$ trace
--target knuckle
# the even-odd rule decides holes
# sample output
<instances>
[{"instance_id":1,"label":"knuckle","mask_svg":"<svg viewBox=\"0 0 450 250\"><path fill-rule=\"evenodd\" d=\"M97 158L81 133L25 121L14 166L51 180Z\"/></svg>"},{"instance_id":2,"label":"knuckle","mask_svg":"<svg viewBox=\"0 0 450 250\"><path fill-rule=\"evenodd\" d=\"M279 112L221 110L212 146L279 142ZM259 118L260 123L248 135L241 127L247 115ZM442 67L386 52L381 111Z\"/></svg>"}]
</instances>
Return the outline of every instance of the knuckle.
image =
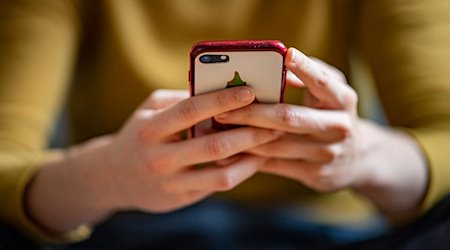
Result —
<instances>
[{"instance_id":1,"label":"knuckle","mask_svg":"<svg viewBox=\"0 0 450 250\"><path fill-rule=\"evenodd\" d=\"M219 107L224 107L229 106L230 103L234 103L233 102L229 100L229 95L225 95L222 93L218 93L218 94L215 98L215 104Z\"/></svg>"},{"instance_id":2,"label":"knuckle","mask_svg":"<svg viewBox=\"0 0 450 250\"><path fill-rule=\"evenodd\" d=\"M334 156L332 152L327 148L329 147L320 147L318 151L318 154L320 158L320 162L329 163L334 160Z\"/></svg>"},{"instance_id":3,"label":"knuckle","mask_svg":"<svg viewBox=\"0 0 450 250\"><path fill-rule=\"evenodd\" d=\"M279 104L277 108L277 115L283 126L284 125L286 127L297 127L299 120L294 109L291 106L283 104Z\"/></svg>"},{"instance_id":4,"label":"knuckle","mask_svg":"<svg viewBox=\"0 0 450 250\"><path fill-rule=\"evenodd\" d=\"M339 140L344 140L352 136L353 126L352 122L350 117L346 115L345 117L341 117L340 121L332 126L332 130L335 135L336 135L338 141Z\"/></svg>"},{"instance_id":5,"label":"knuckle","mask_svg":"<svg viewBox=\"0 0 450 250\"><path fill-rule=\"evenodd\" d=\"M324 88L328 87L329 76L327 72L323 70L321 70L318 75L317 78L317 84L321 87L326 87Z\"/></svg>"},{"instance_id":6,"label":"knuckle","mask_svg":"<svg viewBox=\"0 0 450 250\"><path fill-rule=\"evenodd\" d=\"M237 184L237 180L234 174L233 174L229 171L225 170L221 172L220 173L217 180L217 189L220 191L228 191L234 188Z\"/></svg>"},{"instance_id":7,"label":"knuckle","mask_svg":"<svg viewBox=\"0 0 450 250\"><path fill-rule=\"evenodd\" d=\"M147 169L151 174L156 175L160 175L166 172L171 163L172 159L169 155L162 153L158 154L152 154L151 156L147 157L146 162L145 164Z\"/></svg>"},{"instance_id":8,"label":"knuckle","mask_svg":"<svg viewBox=\"0 0 450 250\"><path fill-rule=\"evenodd\" d=\"M351 109L356 107L358 102L358 96L355 90L349 86L348 85L348 90L343 96L343 100L344 107Z\"/></svg>"},{"instance_id":9,"label":"knuckle","mask_svg":"<svg viewBox=\"0 0 450 250\"><path fill-rule=\"evenodd\" d=\"M159 129L155 126L148 124L146 125L141 127L137 129L136 134L137 141L140 145L144 145L148 143L153 139L151 138L155 138L158 133Z\"/></svg>"},{"instance_id":10,"label":"knuckle","mask_svg":"<svg viewBox=\"0 0 450 250\"><path fill-rule=\"evenodd\" d=\"M337 145L328 145L319 148L319 155L323 162L326 163L330 163L334 161L340 157L342 153L339 146Z\"/></svg>"},{"instance_id":11,"label":"knuckle","mask_svg":"<svg viewBox=\"0 0 450 250\"><path fill-rule=\"evenodd\" d=\"M179 110L177 118L182 121L189 121L195 119L199 113L199 107L196 102L191 99L188 99L184 102L183 102Z\"/></svg>"},{"instance_id":12,"label":"knuckle","mask_svg":"<svg viewBox=\"0 0 450 250\"><path fill-rule=\"evenodd\" d=\"M333 173L332 168L331 170L329 166L323 165L318 168L316 175L315 187L313 188L320 192L324 192L325 193L335 191L337 188L333 177Z\"/></svg>"},{"instance_id":13,"label":"knuckle","mask_svg":"<svg viewBox=\"0 0 450 250\"><path fill-rule=\"evenodd\" d=\"M338 69L334 67L332 67L333 71L336 76L336 78L342 82L347 82L347 79L344 73Z\"/></svg>"},{"instance_id":14,"label":"knuckle","mask_svg":"<svg viewBox=\"0 0 450 250\"><path fill-rule=\"evenodd\" d=\"M210 139L205 143L205 151L207 155L213 158L221 158L226 156L229 152L231 146L227 140L219 137L214 137Z\"/></svg>"}]
</instances>

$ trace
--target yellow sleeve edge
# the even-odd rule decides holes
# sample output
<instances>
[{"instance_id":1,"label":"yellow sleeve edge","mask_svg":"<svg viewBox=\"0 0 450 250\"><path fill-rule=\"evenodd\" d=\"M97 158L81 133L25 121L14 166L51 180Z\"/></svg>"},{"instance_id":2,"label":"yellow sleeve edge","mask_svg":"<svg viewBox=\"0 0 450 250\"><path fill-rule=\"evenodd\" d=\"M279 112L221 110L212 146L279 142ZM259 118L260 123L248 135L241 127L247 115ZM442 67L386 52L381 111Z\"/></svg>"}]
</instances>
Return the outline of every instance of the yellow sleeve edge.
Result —
<instances>
[{"instance_id":1,"label":"yellow sleeve edge","mask_svg":"<svg viewBox=\"0 0 450 250\"><path fill-rule=\"evenodd\" d=\"M35 223L27 214L24 201L26 189L41 167L42 163L45 158L44 156L38 157L35 162L38 164L32 164L25 166L15 180L16 184L13 203L16 211L12 216L11 221L17 228L31 238L39 243L61 244L66 243L80 241L89 237L91 233L91 229L87 226L83 225L71 231L60 234L55 234L47 231Z\"/></svg>"},{"instance_id":2,"label":"yellow sleeve edge","mask_svg":"<svg viewBox=\"0 0 450 250\"><path fill-rule=\"evenodd\" d=\"M400 128L404 131L411 135L416 141L422 150L427 161L428 173L428 185L422 204L422 211L423 213L427 211L448 194L450 193L450 152L447 150L450 143L450 129L434 128L420 129Z\"/></svg>"}]
</instances>

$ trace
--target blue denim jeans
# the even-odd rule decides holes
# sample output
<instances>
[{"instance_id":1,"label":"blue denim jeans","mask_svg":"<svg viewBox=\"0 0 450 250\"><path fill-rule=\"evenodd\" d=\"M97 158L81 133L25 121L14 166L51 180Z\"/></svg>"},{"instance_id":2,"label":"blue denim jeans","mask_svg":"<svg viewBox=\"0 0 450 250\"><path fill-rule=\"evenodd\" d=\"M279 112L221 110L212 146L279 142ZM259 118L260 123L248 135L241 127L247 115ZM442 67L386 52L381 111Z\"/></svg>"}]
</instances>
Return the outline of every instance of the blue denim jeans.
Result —
<instances>
[{"instance_id":1,"label":"blue denim jeans","mask_svg":"<svg viewBox=\"0 0 450 250\"><path fill-rule=\"evenodd\" d=\"M136 212L125 212L116 215L106 222L98 226L90 239L63 249L271 249L324 248L333 247L348 243L367 239L378 235L386 229L383 223L374 223L372 227L366 229L342 228L316 224L302 220L281 211L273 211L240 207L221 200L209 199L195 205L172 213L159 215Z\"/></svg>"},{"instance_id":2,"label":"blue denim jeans","mask_svg":"<svg viewBox=\"0 0 450 250\"><path fill-rule=\"evenodd\" d=\"M282 212L270 212L239 207L220 201L208 200L188 208L168 214L160 215L153 215L135 212L130 212L118 214L96 228L91 238L83 242L66 246L52 246L42 247L38 246L22 235L6 225L0 223L0 249L38 249L42 250L69 249L334 249L357 250L401 249L410 250L425 249L429 250L438 249L449 249L450 243L450 194L424 216L406 227L372 238L383 230L383 226L374 223L373 229L361 230L337 228L305 222Z\"/></svg>"}]
</instances>

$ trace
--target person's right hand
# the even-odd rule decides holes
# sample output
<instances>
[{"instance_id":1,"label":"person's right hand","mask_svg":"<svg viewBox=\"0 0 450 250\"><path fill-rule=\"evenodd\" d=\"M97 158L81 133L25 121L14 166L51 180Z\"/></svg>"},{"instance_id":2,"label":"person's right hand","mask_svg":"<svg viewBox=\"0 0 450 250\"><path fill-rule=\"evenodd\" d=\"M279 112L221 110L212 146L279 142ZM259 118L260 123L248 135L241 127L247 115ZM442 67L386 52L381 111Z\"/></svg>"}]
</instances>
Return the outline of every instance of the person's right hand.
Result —
<instances>
[{"instance_id":1,"label":"person's right hand","mask_svg":"<svg viewBox=\"0 0 450 250\"><path fill-rule=\"evenodd\" d=\"M166 212L192 204L215 192L229 190L253 175L266 160L264 157L239 153L279 138L283 133L261 128L244 127L210 134L184 141L179 134L201 121L231 110L242 108L252 103L255 97L252 89L248 87L236 87L215 92L188 98L188 92L172 91L156 91L136 110L117 134L102 136L72 147L47 159L31 181L24 198L27 214L40 226L50 232L66 232L83 224L92 225L103 220L112 213L126 209L137 209L149 212Z\"/></svg>"},{"instance_id":2,"label":"person's right hand","mask_svg":"<svg viewBox=\"0 0 450 250\"><path fill-rule=\"evenodd\" d=\"M252 103L255 97L252 89L248 87L238 87L188 98L187 92L173 91L168 90L155 92L134 113L118 134L112 139L104 152L104 157L108 172L114 180L115 205L125 208L136 208L151 212L165 212L191 204L217 191L223 191L231 189L251 176L256 172L259 166L263 164L264 158L252 155L240 155L224 161L220 161L220 165L211 163L218 160L226 159L241 152L276 139L281 136L281 132L261 128L245 127L215 133L187 140L182 140L180 133L201 121L227 111L238 109ZM196 164L210 163L207 167L195 167Z\"/></svg>"}]
</instances>

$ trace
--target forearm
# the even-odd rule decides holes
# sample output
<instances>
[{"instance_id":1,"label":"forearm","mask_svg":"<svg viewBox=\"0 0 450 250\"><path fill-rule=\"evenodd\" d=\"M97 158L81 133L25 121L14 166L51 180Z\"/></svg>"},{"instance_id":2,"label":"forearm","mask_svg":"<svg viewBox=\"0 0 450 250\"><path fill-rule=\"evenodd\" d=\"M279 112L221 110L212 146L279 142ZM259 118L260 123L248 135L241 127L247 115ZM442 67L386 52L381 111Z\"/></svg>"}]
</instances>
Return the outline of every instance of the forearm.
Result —
<instances>
[{"instance_id":1,"label":"forearm","mask_svg":"<svg viewBox=\"0 0 450 250\"><path fill-rule=\"evenodd\" d=\"M401 131L381 127L373 123L366 121L361 121L359 125L359 135L361 139L360 148L355 150L358 152L356 162L360 163L362 168L362 174L360 179L354 187L356 191L371 200L382 213L395 223L401 223L410 219L416 215L420 210L421 202L426 192L428 181L428 173L427 164L422 152L416 142L408 135Z\"/></svg>"},{"instance_id":2,"label":"forearm","mask_svg":"<svg viewBox=\"0 0 450 250\"><path fill-rule=\"evenodd\" d=\"M113 181L106 173L109 171L101 171L106 167L103 161L103 149L109 142L111 138L105 137L99 139L95 139L78 146L72 148L63 153L55 155L50 159L38 173L28 188L25 199L26 209L29 215L38 225L51 232L57 233L69 231L83 224L91 225L105 218L114 211L113 193L107 191L112 189Z\"/></svg>"}]
</instances>

